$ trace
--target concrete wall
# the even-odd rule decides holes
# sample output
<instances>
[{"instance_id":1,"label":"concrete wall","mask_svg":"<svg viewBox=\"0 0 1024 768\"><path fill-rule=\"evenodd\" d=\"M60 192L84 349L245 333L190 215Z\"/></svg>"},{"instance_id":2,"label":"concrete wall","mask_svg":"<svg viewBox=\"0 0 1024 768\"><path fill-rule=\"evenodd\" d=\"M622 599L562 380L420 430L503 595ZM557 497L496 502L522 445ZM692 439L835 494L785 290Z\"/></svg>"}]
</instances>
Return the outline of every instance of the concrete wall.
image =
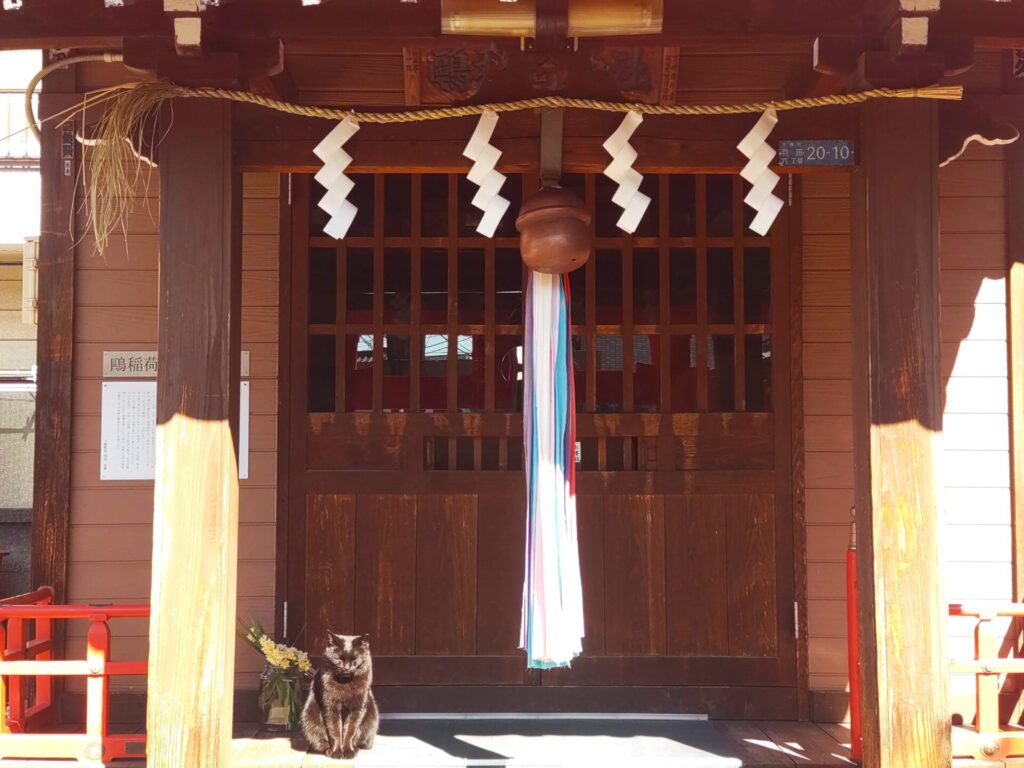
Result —
<instances>
[{"instance_id":1,"label":"concrete wall","mask_svg":"<svg viewBox=\"0 0 1024 768\"><path fill-rule=\"evenodd\" d=\"M25 124L21 91L42 64L41 51L1 51L0 56L0 220L0 371L29 370L36 362L35 326L21 322L22 282L21 249L25 238L39 235L40 192L38 166L38 143L28 131L19 131ZM0 391L0 549L12 552L0 565L0 594L15 594L29 589L29 556L31 532L32 478L34 439L34 398L32 393Z\"/></svg>"},{"instance_id":2,"label":"concrete wall","mask_svg":"<svg viewBox=\"0 0 1024 768\"><path fill-rule=\"evenodd\" d=\"M0 549L11 552L0 564L0 594L15 594L29 590L29 561L31 538L31 520L35 405L34 394L27 392L0 392ZM35 363L36 349L36 327L22 322L22 267L18 264L0 263L0 370L30 369ZM5 175L0 171L0 199ZM0 255L0 262L9 260Z\"/></svg>"}]
</instances>

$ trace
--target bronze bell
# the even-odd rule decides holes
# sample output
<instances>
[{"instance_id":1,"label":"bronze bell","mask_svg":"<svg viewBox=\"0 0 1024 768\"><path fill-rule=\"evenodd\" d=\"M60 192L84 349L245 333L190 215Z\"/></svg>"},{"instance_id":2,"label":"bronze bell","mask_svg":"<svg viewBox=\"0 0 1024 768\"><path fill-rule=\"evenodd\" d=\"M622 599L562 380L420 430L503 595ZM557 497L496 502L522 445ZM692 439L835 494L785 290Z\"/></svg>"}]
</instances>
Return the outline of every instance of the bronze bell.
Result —
<instances>
[{"instance_id":1,"label":"bronze bell","mask_svg":"<svg viewBox=\"0 0 1024 768\"><path fill-rule=\"evenodd\" d=\"M584 265L589 258L592 249L591 216L582 200L572 192L557 186L550 186L540 190L525 201L516 220L516 226L520 234L520 247L522 259L531 270L551 274L559 274L572 271Z\"/></svg>"}]
</instances>

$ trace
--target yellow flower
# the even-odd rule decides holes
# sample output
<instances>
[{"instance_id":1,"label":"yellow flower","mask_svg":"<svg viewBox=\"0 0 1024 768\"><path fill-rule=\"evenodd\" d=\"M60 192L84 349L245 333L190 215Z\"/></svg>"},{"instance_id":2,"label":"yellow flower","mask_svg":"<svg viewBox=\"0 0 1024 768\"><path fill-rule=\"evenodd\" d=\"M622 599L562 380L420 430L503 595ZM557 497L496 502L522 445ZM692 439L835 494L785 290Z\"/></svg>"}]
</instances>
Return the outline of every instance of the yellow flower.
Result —
<instances>
[{"instance_id":1,"label":"yellow flower","mask_svg":"<svg viewBox=\"0 0 1024 768\"><path fill-rule=\"evenodd\" d=\"M281 669L286 669L294 666L303 671L307 671L311 666L307 654L295 647L276 642L264 633L257 637L254 629L252 636L255 644L263 654L268 664Z\"/></svg>"}]
</instances>

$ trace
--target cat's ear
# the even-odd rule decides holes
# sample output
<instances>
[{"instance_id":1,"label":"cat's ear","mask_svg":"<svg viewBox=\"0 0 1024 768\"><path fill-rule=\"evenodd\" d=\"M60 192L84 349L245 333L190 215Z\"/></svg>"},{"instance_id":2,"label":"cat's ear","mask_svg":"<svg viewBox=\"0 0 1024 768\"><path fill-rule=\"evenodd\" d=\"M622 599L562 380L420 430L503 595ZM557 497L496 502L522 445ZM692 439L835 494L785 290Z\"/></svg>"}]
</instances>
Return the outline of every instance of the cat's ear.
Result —
<instances>
[{"instance_id":1,"label":"cat's ear","mask_svg":"<svg viewBox=\"0 0 1024 768\"><path fill-rule=\"evenodd\" d=\"M356 637L354 644L360 647L365 648L369 647L370 634L364 634Z\"/></svg>"},{"instance_id":2,"label":"cat's ear","mask_svg":"<svg viewBox=\"0 0 1024 768\"><path fill-rule=\"evenodd\" d=\"M327 637L328 645L335 645L340 647L344 645L344 638L328 630Z\"/></svg>"}]
</instances>

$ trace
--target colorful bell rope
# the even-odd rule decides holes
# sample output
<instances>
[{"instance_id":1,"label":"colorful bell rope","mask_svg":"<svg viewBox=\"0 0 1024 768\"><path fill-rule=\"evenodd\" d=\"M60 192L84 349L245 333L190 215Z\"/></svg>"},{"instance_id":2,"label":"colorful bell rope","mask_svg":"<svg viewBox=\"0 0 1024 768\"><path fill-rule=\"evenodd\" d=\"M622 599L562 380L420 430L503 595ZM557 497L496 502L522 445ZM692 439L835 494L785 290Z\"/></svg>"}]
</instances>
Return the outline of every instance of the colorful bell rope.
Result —
<instances>
[{"instance_id":1,"label":"colorful bell rope","mask_svg":"<svg viewBox=\"0 0 1024 768\"><path fill-rule=\"evenodd\" d=\"M575 406L572 365L568 276L529 272L525 318L524 359L524 457L528 503L524 593L520 644L526 651L528 667L541 669L566 666L581 653L584 630L582 592L576 518L575 477Z\"/></svg>"}]
</instances>

